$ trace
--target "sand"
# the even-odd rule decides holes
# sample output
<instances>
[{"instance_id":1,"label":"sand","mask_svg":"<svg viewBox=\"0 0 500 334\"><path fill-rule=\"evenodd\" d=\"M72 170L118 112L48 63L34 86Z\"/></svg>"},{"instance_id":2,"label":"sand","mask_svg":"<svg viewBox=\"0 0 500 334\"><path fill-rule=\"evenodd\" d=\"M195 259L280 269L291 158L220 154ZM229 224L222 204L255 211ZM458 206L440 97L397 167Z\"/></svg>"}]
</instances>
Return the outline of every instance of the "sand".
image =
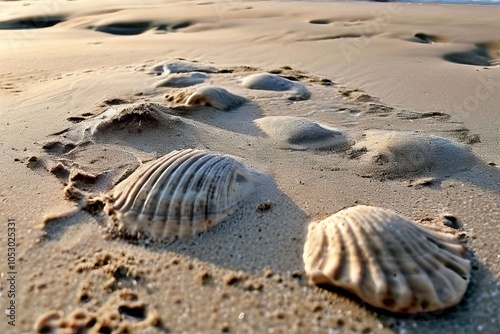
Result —
<instances>
[{"instance_id":1,"label":"sand","mask_svg":"<svg viewBox=\"0 0 500 334\"><path fill-rule=\"evenodd\" d=\"M0 321L0 333L69 332L91 328L90 332L184 333L343 333L494 333L499 323L500 231L500 134L499 7L373 3L146 1L55 1L0 1L0 152L0 235L1 307L15 300L15 328L6 315ZM463 301L457 307L429 314L400 316L375 309L350 295L309 286L301 258L308 225L358 203L389 209L422 223L461 235L472 263L472 278ZM176 150L191 148L232 155L261 175L253 193L231 216L197 237L167 245L110 234L109 220L98 200L141 165ZM304 117L320 135L304 134L293 120L282 138L271 125L265 130L257 125L266 117ZM289 90L246 88L244 79L260 73L274 74L292 83ZM15 298L9 296L7 245L9 220L16 226ZM342 136L343 148L329 147L327 130ZM453 217L454 225L438 217Z\"/></svg>"}]
</instances>

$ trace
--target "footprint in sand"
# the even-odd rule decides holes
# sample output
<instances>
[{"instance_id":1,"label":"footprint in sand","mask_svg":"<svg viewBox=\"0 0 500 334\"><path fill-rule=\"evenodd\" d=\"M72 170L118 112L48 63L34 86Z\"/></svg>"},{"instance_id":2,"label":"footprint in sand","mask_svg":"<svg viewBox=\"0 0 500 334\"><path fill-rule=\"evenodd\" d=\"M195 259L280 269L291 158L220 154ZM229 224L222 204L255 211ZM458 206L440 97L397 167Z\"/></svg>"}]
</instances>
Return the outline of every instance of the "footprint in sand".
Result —
<instances>
[{"instance_id":1,"label":"footprint in sand","mask_svg":"<svg viewBox=\"0 0 500 334\"><path fill-rule=\"evenodd\" d=\"M294 94L287 99L292 100L298 101L301 100L306 100L310 98L310 93L305 86L301 83L292 81L277 75L266 73L256 73L248 76L242 79L241 83L243 87L250 89L260 90L277 91L292 91Z\"/></svg>"},{"instance_id":2,"label":"footprint in sand","mask_svg":"<svg viewBox=\"0 0 500 334\"><path fill-rule=\"evenodd\" d=\"M451 62L461 64L481 66L500 66L500 41L492 41L494 42L480 43L476 44L475 48L469 51L463 52L456 52L447 54L443 56L444 59Z\"/></svg>"},{"instance_id":3,"label":"footprint in sand","mask_svg":"<svg viewBox=\"0 0 500 334\"><path fill-rule=\"evenodd\" d=\"M0 30L13 29L35 29L51 27L66 20L66 16L52 16L49 15L45 16L34 16L22 17L5 21L0 22Z\"/></svg>"},{"instance_id":4,"label":"footprint in sand","mask_svg":"<svg viewBox=\"0 0 500 334\"><path fill-rule=\"evenodd\" d=\"M443 36L430 34L422 33L418 33L416 34L415 34L412 40L421 43L425 43L429 44L434 43L449 43L450 41L449 39Z\"/></svg>"},{"instance_id":5,"label":"footprint in sand","mask_svg":"<svg viewBox=\"0 0 500 334\"><path fill-rule=\"evenodd\" d=\"M333 21L329 19L314 19L309 21L310 24L321 25L326 25L332 23Z\"/></svg>"},{"instance_id":6,"label":"footprint in sand","mask_svg":"<svg viewBox=\"0 0 500 334\"><path fill-rule=\"evenodd\" d=\"M323 19L312 19L307 22L314 25L324 25L333 24L339 26L347 27L360 25L365 23L366 21L370 21L374 19L369 17L345 18L340 18L338 17L334 19L333 18Z\"/></svg>"},{"instance_id":7,"label":"footprint in sand","mask_svg":"<svg viewBox=\"0 0 500 334\"><path fill-rule=\"evenodd\" d=\"M164 32L168 31L173 32L190 26L193 23L189 21L184 21L173 24L150 21L126 21L122 22L121 21L117 22L113 22L102 24L90 26L86 28L101 32L116 35L138 35L143 33L151 29L153 29L159 32L163 31Z\"/></svg>"},{"instance_id":8,"label":"footprint in sand","mask_svg":"<svg viewBox=\"0 0 500 334\"><path fill-rule=\"evenodd\" d=\"M350 158L356 160L356 169L359 175L366 177L373 177L381 179L402 179L417 176L432 176L445 177L470 168L478 161L467 148L451 140L438 136L418 134L413 132L379 131L374 130L366 133L362 140L354 145L350 153Z\"/></svg>"},{"instance_id":9,"label":"footprint in sand","mask_svg":"<svg viewBox=\"0 0 500 334\"><path fill-rule=\"evenodd\" d=\"M374 34L370 34L350 33L342 33L344 34L329 35L307 38L299 39L298 41L302 42L315 41L322 41L339 39L358 38L363 38L372 37L376 35Z\"/></svg>"},{"instance_id":10,"label":"footprint in sand","mask_svg":"<svg viewBox=\"0 0 500 334\"><path fill-rule=\"evenodd\" d=\"M349 144L344 134L337 130L317 123L306 118L289 116L268 116L254 121L255 124L262 130L273 140L279 148L296 150L319 149L340 150L348 148Z\"/></svg>"}]
</instances>

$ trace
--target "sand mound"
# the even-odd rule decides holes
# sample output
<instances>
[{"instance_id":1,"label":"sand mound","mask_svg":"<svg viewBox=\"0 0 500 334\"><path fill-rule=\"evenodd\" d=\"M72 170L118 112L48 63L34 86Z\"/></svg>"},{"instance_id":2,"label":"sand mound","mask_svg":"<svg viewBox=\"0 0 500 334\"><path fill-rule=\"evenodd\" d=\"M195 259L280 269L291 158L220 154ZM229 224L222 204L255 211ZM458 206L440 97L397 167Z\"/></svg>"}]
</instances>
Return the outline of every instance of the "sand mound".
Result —
<instances>
[{"instance_id":1,"label":"sand mound","mask_svg":"<svg viewBox=\"0 0 500 334\"><path fill-rule=\"evenodd\" d=\"M203 73L195 72L194 73L184 74L170 74L167 78L156 83L154 87L165 87L180 88L192 86L202 83L207 79L207 75Z\"/></svg>"},{"instance_id":2,"label":"sand mound","mask_svg":"<svg viewBox=\"0 0 500 334\"><path fill-rule=\"evenodd\" d=\"M176 60L167 63L158 65L151 69L151 73L158 75L174 73L200 72L207 73L216 73L220 70L211 66L183 60Z\"/></svg>"},{"instance_id":3,"label":"sand mound","mask_svg":"<svg viewBox=\"0 0 500 334\"><path fill-rule=\"evenodd\" d=\"M63 133L63 137L75 142L79 142L97 135L112 131L124 131L128 133L141 133L167 125L171 123L178 123L181 121L177 118L167 114L168 108L162 106L154 103L141 103L139 104L122 108L111 108L98 116L76 124Z\"/></svg>"},{"instance_id":4,"label":"sand mound","mask_svg":"<svg viewBox=\"0 0 500 334\"><path fill-rule=\"evenodd\" d=\"M357 160L356 167L359 174L363 176L394 179L422 175L448 176L456 172L468 169L475 163L475 158L468 149L448 139L436 136L418 134L411 132L397 132L371 131L365 134L364 139L353 146L350 157Z\"/></svg>"},{"instance_id":5,"label":"sand mound","mask_svg":"<svg viewBox=\"0 0 500 334\"><path fill-rule=\"evenodd\" d=\"M347 140L343 134L336 130L319 124L305 118L289 116L270 116L255 120L254 123L258 125L271 139L273 139L280 148L297 150L316 149L334 149L332 150L345 149L348 145Z\"/></svg>"},{"instance_id":6,"label":"sand mound","mask_svg":"<svg viewBox=\"0 0 500 334\"><path fill-rule=\"evenodd\" d=\"M256 73L243 78L241 83L243 87L250 89L260 90L279 91L294 91L294 94L288 99L293 100L305 100L310 97L310 93L305 86L301 83L292 81L277 75L266 73Z\"/></svg>"}]
</instances>

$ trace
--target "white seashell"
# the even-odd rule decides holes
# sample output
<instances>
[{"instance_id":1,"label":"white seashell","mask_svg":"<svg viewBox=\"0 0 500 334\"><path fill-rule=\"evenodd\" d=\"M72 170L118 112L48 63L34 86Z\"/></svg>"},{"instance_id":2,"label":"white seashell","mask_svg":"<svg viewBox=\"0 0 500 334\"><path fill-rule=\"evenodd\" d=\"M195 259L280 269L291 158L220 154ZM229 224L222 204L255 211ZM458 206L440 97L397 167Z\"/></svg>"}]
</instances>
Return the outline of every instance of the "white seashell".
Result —
<instances>
[{"instance_id":1,"label":"white seashell","mask_svg":"<svg viewBox=\"0 0 500 334\"><path fill-rule=\"evenodd\" d=\"M301 83L292 81L277 75L266 73L256 73L243 78L241 83L243 87L250 89L260 90L277 91L294 91L294 94L288 99L293 100L305 100L310 97L310 93L305 86Z\"/></svg>"},{"instance_id":2,"label":"white seashell","mask_svg":"<svg viewBox=\"0 0 500 334\"><path fill-rule=\"evenodd\" d=\"M287 149L301 150L312 149L345 149L349 146L346 137L340 132L336 130L302 117L286 116L267 116L254 121L255 124L267 134L270 138L274 139L280 148Z\"/></svg>"},{"instance_id":3,"label":"white seashell","mask_svg":"<svg viewBox=\"0 0 500 334\"><path fill-rule=\"evenodd\" d=\"M245 99L239 96L233 94L229 92L225 89L220 87L212 86L206 86L198 89L188 97L185 103L187 106L194 105L200 105L213 107L213 108L226 111L237 107L243 103Z\"/></svg>"},{"instance_id":4,"label":"white seashell","mask_svg":"<svg viewBox=\"0 0 500 334\"><path fill-rule=\"evenodd\" d=\"M312 283L328 285L344 289L355 294L370 305L399 313L428 312L448 308L460 302L467 288L470 272L470 261L464 258L466 250L453 235L424 228L393 212L374 207L360 205L343 210L322 221L310 224L303 257L305 264L305 269Z\"/></svg>"},{"instance_id":5,"label":"white seashell","mask_svg":"<svg viewBox=\"0 0 500 334\"><path fill-rule=\"evenodd\" d=\"M190 150L174 151L159 159L143 165L127 178L115 187L111 194L111 199L108 204L108 212L112 218L113 223L117 223L119 230L133 236L144 236L160 241L171 241L176 236L185 239L197 233L208 229L222 220L234 211L251 190L254 183L254 176L251 171L231 157L198 150Z\"/></svg>"},{"instance_id":6,"label":"white seashell","mask_svg":"<svg viewBox=\"0 0 500 334\"><path fill-rule=\"evenodd\" d=\"M156 75L175 73L202 72L207 73L215 73L219 71L217 68L199 63L182 60L176 60L163 64L157 65L151 69L151 73L158 74Z\"/></svg>"}]
</instances>

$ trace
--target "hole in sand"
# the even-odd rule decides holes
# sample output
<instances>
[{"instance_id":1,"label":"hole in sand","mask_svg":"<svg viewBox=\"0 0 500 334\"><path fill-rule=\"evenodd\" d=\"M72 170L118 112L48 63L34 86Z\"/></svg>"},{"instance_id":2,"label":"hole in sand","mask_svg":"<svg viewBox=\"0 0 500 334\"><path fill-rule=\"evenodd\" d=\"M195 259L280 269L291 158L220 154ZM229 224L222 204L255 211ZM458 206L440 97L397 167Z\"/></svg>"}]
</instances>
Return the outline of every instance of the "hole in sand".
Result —
<instances>
[{"instance_id":1,"label":"hole in sand","mask_svg":"<svg viewBox=\"0 0 500 334\"><path fill-rule=\"evenodd\" d=\"M0 29L30 29L45 28L53 26L61 22L65 21L65 17L59 16L40 16L36 17L29 17L6 21L0 23Z\"/></svg>"}]
</instances>

